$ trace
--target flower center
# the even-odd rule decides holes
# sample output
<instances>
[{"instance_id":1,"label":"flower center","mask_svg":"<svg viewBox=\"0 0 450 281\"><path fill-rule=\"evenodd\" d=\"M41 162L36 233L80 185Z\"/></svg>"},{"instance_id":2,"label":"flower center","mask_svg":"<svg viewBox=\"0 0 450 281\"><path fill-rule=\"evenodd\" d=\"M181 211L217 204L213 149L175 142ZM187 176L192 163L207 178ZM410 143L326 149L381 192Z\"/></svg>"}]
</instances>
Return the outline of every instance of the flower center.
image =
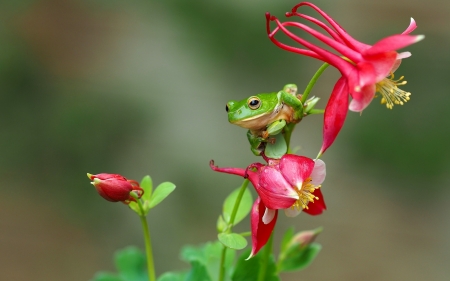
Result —
<instances>
[{"instance_id":1,"label":"flower center","mask_svg":"<svg viewBox=\"0 0 450 281\"><path fill-rule=\"evenodd\" d=\"M381 102L382 104L386 104L386 108L392 109L395 104L402 105L409 100L411 93L402 90L397 87L404 85L408 82L406 81L401 81L405 78L402 76L398 79L394 81L394 75L392 72L389 77L384 78L383 80L376 84L376 91L382 95Z\"/></svg>"},{"instance_id":2,"label":"flower center","mask_svg":"<svg viewBox=\"0 0 450 281\"><path fill-rule=\"evenodd\" d=\"M319 197L318 197L313 194L315 190L320 188L322 186L320 185L316 186L310 183L312 180L311 178L307 178L302 184L301 188L295 188L299 198L292 206L292 209L296 208L297 210L304 209L308 209L308 203L310 202L314 202L314 200L319 200Z\"/></svg>"}]
</instances>

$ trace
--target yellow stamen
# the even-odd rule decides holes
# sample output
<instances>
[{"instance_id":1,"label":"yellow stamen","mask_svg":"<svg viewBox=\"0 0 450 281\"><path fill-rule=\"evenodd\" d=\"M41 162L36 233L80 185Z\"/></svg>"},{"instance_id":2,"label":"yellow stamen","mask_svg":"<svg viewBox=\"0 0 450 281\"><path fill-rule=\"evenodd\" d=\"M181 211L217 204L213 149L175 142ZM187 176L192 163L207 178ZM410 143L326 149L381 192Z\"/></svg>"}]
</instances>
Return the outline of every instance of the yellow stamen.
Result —
<instances>
[{"instance_id":1,"label":"yellow stamen","mask_svg":"<svg viewBox=\"0 0 450 281\"><path fill-rule=\"evenodd\" d=\"M300 187L294 187L299 197L299 199L293 204L291 208L299 210L304 209L308 209L308 206L307 206L309 202L314 202L314 200L319 200L319 197L318 197L313 194L315 190L320 189L321 185L316 186L310 183L312 180L311 178L307 178L302 184L303 185L299 188Z\"/></svg>"},{"instance_id":2,"label":"yellow stamen","mask_svg":"<svg viewBox=\"0 0 450 281\"><path fill-rule=\"evenodd\" d=\"M381 102L382 104L386 104L386 108L392 109L395 104L402 105L409 100L411 93L402 90L397 87L404 85L408 82L406 81L401 81L405 78L402 76L398 79L394 81L394 75L392 72L389 77L384 78L383 80L376 84L376 91L382 95Z\"/></svg>"}]
</instances>

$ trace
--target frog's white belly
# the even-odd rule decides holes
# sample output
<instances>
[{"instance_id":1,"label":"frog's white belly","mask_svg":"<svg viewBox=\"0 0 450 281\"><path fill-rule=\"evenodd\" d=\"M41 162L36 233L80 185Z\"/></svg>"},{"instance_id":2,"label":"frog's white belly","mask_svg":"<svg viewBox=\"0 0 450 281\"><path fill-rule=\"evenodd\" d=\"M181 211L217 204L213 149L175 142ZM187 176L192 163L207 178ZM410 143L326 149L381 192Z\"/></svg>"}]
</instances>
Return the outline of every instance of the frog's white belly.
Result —
<instances>
[{"instance_id":1,"label":"frog's white belly","mask_svg":"<svg viewBox=\"0 0 450 281\"><path fill-rule=\"evenodd\" d=\"M250 130L254 133L258 131L262 131L270 124L275 121L283 119L288 123L293 122L293 116L294 110L290 106L286 106L282 103L279 107L272 112L268 114L267 113L251 117L244 120L242 120L232 123L239 126Z\"/></svg>"}]
</instances>

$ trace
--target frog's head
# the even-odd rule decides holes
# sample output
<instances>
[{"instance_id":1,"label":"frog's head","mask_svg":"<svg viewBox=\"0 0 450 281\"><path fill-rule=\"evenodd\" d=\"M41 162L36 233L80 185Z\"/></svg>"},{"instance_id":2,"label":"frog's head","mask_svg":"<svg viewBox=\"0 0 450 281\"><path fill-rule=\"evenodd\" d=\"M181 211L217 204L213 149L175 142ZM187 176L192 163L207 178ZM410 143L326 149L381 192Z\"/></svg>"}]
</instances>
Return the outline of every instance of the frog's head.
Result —
<instances>
[{"instance_id":1,"label":"frog's head","mask_svg":"<svg viewBox=\"0 0 450 281\"><path fill-rule=\"evenodd\" d=\"M259 94L240 101L229 101L226 106L226 110L228 114L228 118L229 122L245 128L252 129L261 125L258 124L263 122L264 117L271 114L275 109L278 105L278 100L277 93L262 93L264 94Z\"/></svg>"}]
</instances>

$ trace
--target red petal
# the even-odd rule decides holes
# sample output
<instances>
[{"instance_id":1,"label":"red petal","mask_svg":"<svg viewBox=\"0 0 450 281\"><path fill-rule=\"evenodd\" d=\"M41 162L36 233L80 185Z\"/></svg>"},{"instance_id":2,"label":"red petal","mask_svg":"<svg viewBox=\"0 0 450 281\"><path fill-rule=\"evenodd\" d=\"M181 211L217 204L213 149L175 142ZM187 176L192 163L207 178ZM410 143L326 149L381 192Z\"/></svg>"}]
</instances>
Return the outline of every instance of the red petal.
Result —
<instances>
[{"instance_id":1,"label":"red petal","mask_svg":"<svg viewBox=\"0 0 450 281\"><path fill-rule=\"evenodd\" d=\"M108 179L106 180L101 180L98 182L94 182L94 185L99 193L102 197L109 201L115 202L129 200L130 196L130 192L133 190L133 186L127 181L120 180L114 179Z\"/></svg>"},{"instance_id":2,"label":"red petal","mask_svg":"<svg viewBox=\"0 0 450 281\"><path fill-rule=\"evenodd\" d=\"M261 198L267 208L272 209L284 209L292 206L299 197L295 190L292 187L286 180L278 169L270 166L264 166L260 171L259 185L255 186L256 191Z\"/></svg>"},{"instance_id":3,"label":"red petal","mask_svg":"<svg viewBox=\"0 0 450 281\"><path fill-rule=\"evenodd\" d=\"M323 196L320 189L318 189L314 191L314 195L320 198L318 200L314 200L314 202L310 202L307 209L303 209L304 212L309 214L310 215L318 215L322 213L324 209L325 210L326 210L326 206L324 201Z\"/></svg>"},{"instance_id":4,"label":"red petal","mask_svg":"<svg viewBox=\"0 0 450 281\"><path fill-rule=\"evenodd\" d=\"M410 23L406 30L403 32L401 33L404 34L408 34L412 32L412 31L416 29L417 26L415 21L412 17L410 20Z\"/></svg>"},{"instance_id":5,"label":"red petal","mask_svg":"<svg viewBox=\"0 0 450 281\"><path fill-rule=\"evenodd\" d=\"M397 35L393 35L382 39L376 43L370 48L363 52L363 55L373 55L386 52L394 51L405 47L415 43L423 39L423 35L414 35L399 34Z\"/></svg>"},{"instance_id":6,"label":"red petal","mask_svg":"<svg viewBox=\"0 0 450 281\"><path fill-rule=\"evenodd\" d=\"M210 162L210 168L214 171L224 173L232 174L244 177L246 172L246 169L238 168L226 167L220 168L214 165L214 161L212 159Z\"/></svg>"},{"instance_id":7,"label":"red petal","mask_svg":"<svg viewBox=\"0 0 450 281\"><path fill-rule=\"evenodd\" d=\"M361 69L360 74L361 75L375 75L374 80L372 83L376 83L382 80L392 72L397 60L397 52L391 51L392 52L387 52L371 56L364 56L365 62L371 65L370 70L369 68ZM362 74L361 71L367 72ZM363 84L368 85L369 83ZM373 73L370 72L375 72Z\"/></svg>"},{"instance_id":8,"label":"red petal","mask_svg":"<svg viewBox=\"0 0 450 281\"><path fill-rule=\"evenodd\" d=\"M319 155L325 152L328 147L333 143L344 123L348 109L348 86L344 77L341 77L335 85L325 110L324 116L323 139L323 143Z\"/></svg>"},{"instance_id":9,"label":"red petal","mask_svg":"<svg viewBox=\"0 0 450 281\"><path fill-rule=\"evenodd\" d=\"M94 178L97 178L101 180L106 180L111 179L122 180L126 181L127 179L124 177L118 174L100 173L101 174L92 175L91 177L92 181Z\"/></svg>"},{"instance_id":10,"label":"red petal","mask_svg":"<svg viewBox=\"0 0 450 281\"><path fill-rule=\"evenodd\" d=\"M362 88L360 92L356 92L352 93L352 98L354 99L350 102L349 109L349 110L357 112L361 112L363 110L370 104L374 97L376 88L375 84L371 84L373 85L368 85Z\"/></svg>"},{"instance_id":11,"label":"red petal","mask_svg":"<svg viewBox=\"0 0 450 281\"><path fill-rule=\"evenodd\" d=\"M285 154L280 160L280 170L285 179L293 186L301 187L304 180L310 176L313 170L315 164L313 160L309 158L292 154Z\"/></svg>"},{"instance_id":12,"label":"red petal","mask_svg":"<svg viewBox=\"0 0 450 281\"><path fill-rule=\"evenodd\" d=\"M252 250L250 255L248 259L252 257L257 254L260 249L266 244L274 228L277 218L277 209L274 217L270 223L266 224L263 223L262 218L264 214L266 207L263 203L259 196L255 201L252 208L251 215L251 221L252 243Z\"/></svg>"}]
</instances>

